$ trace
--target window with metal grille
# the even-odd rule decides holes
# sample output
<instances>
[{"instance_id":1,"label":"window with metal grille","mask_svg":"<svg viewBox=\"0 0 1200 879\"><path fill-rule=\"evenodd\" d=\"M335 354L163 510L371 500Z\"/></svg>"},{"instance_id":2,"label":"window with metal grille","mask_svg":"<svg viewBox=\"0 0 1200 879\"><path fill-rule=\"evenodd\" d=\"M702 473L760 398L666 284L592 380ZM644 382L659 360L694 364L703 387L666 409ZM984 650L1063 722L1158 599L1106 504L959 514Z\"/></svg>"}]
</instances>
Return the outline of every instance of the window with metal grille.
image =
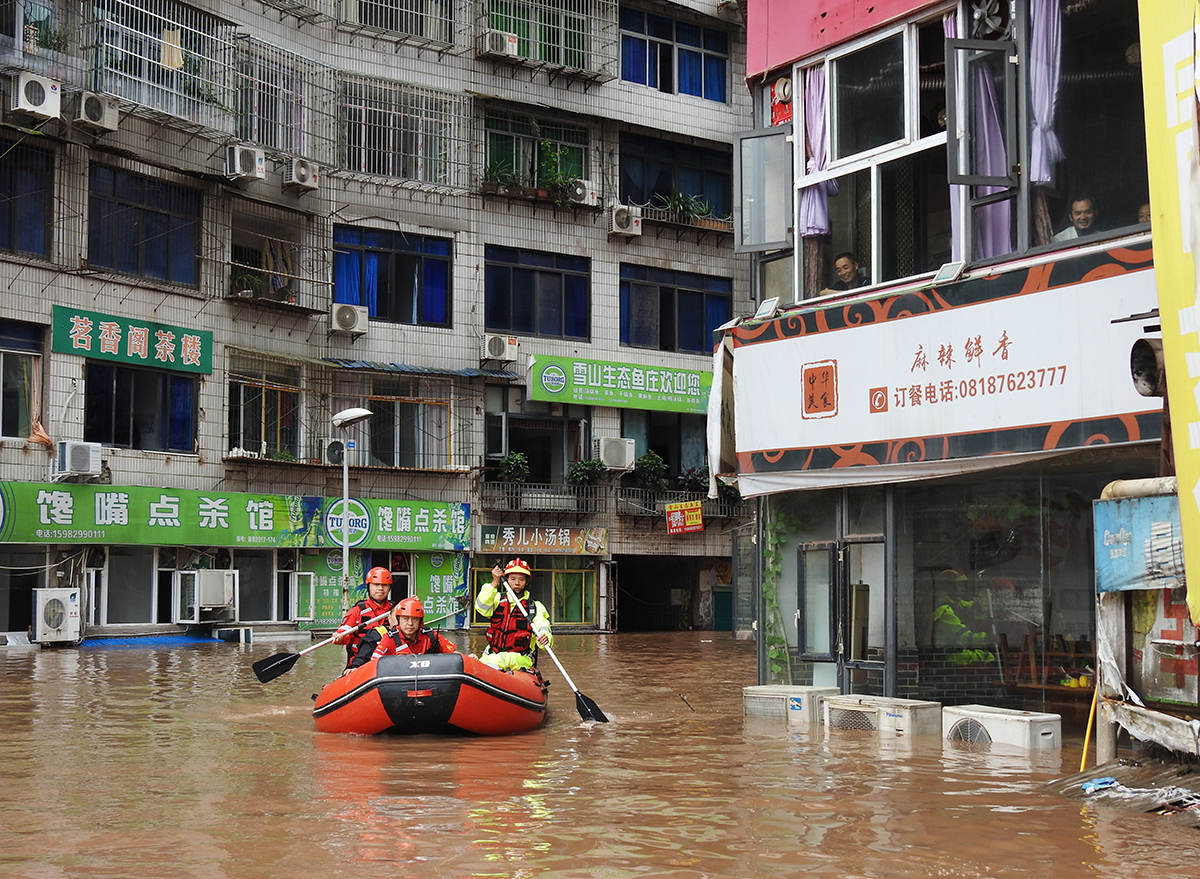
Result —
<instances>
[{"instance_id":1,"label":"window with metal grille","mask_svg":"<svg viewBox=\"0 0 1200 879\"><path fill-rule=\"evenodd\" d=\"M300 390L302 371L300 366L276 361L258 361L236 357L231 358L228 413L229 423L228 450L240 449L262 457L288 461L298 460L300 452L301 404Z\"/></svg>"},{"instance_id":2,"label":"window with metal grille","mask_svg":"<svg viewBox=\"0 0 1200 879\"><path fill-rule=\"evenodd\" d=\"M53 188L53 154L24 144L0 139L0 250L49 257L49 233Z\"/></svg>"},{"instance_id":3,"label":"window with metal grille","mask_svg":"<svg viewBox=\"0 0 1200 879\"><path fill-rule=\"evenodd\" d=\"M367 306L371 318L405 324L449 327L452 323L451 302L451 267L452 243L450 239L337 225L334 230L334 302Z\"/></svg>"},{"instance_id":4,"label":"window with metal grille","mask_svg":"<svg viewBox=\"0 0 1200 879\"><path fill-rule=\"evenodd\" d=\"M706 353L712 348L712 332L731 318L732 283L730 279L621 263L620 270L620 344L661 350Z\"/></svg>"},{"instance_id":5,"label":"window with metal grille","mask_svg":"<svg viewBox=\"0 0 1200 879\"><path fill-rule=\"evenodd\" d=\"M201 212L201 196L197 190L98 164L89 167L89 208L88 263L94 267L108 268L123 274L194 286L198 285L198 248Z\"/></svg>"},{"instance_id":6,"label":"window with metal grille","mask_svg":"<svg viewBox=\"0 0 1200 879\"><path fill-rule=\"evenodd\" d=\"M593 0L489 0L487 7L487 19L489 28L515 34L518 38L518 54L522 57L576 70L593 70L596 64L591 57L592 27L600 22L606 3L595 3L595 12L590 10Z\"/></svg>"},{"instance_id":7,"label":"window with metal grille","mask_svg":"<svg viewBox=\"0 0 1200 879\"><path fill-rule=\"evenodd\" d=\"M413 180L424 183L466 187L470 183L469 99L465 96L378 80L354 78L341 82L341 119L343 167L350 171Z\"/></svg>"},{"instance_id":8,"label":"window with metal grille","mask_svg":"<svg viewBox=\"0 0 1200 879\"><path fill-rule=\"evenodd\" d=\"M485 252L486 271L485 312L486 328L490 331L509 332L550 337L589 339L590 279L590 260L584 257L488 245Z\"/></svg>"},{"instance_id":9,"label":"window with metal grille","mask_svg":"<svg viewBox=\"0 0 1200 879\"><path fill-rule=\"evenodd\" d=\"M238 59L236 75L238 102L237 132L239 138L292 154L306 154L303 122L305 110L305 84L303 76L283 58L271 58L258 51L249 51Z\"/></svg>"},{"instance_id":10,"label":"window with metal grille","mask_svg":"<svg viewBox=\"0 0 1200 879\"><path fill-rule=\"evenodd\" d=\"M725 30L673 19L622 6L620 10L621 45L621 77L624 81L648 86L662 92L690 95L721 103L727 103L729 52L729 37Z\"/></svg>"},{"instance_id":11,"label":"window with metal grille","mask_svg":"<svg viewBox=\"0 0 1200 879\"><path fill-rule=\"evenodd\" d=\"M342 19L347 23L417 37L448 44L453 42L454 11L450 0L347 0L342 5Z\"/></svg>"},{"instance_id":12,"label":"window with metal grille","mask_svg":"<svg viewBox=\"0 0 1200 879\"><path fill-rule=\"evenodd\" d=\"M372 395L367 405L374 413L369 422L371 463L385 466L427 469L445 469L450 461L451 416L449 388L428 382L422 388L417 381L409 382L378 376L372 383ZM428 399L432 396L446 399Z\"/></svg>"},{"instance_id":13,"label":"window with metal grille","mask_svg":"<svg viewBox=\"0 0 1200 879\"><path fill-rule=\"evenodd\" d=\"M560 179L584 179L588 177L588 130L584 127L564 124L522 115L488 112L485 118L487 142L487 163L498 173L535 186L546 183L547 172L553 173Z\"/></svg>"}]
</instances>

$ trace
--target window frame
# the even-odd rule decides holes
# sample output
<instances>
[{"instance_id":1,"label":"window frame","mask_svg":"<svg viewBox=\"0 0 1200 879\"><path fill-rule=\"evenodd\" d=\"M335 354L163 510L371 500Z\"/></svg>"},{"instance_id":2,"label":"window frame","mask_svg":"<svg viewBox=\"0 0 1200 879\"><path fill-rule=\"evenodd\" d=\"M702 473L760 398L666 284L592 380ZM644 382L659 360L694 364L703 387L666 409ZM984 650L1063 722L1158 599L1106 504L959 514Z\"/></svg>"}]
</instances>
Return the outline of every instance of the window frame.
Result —
<instances>
[{"instance_id":1,"label":"window frame","mask_svg":"<svg viewBox=\"0 0 1200 879\"><path fill-rule=\"evenodd\" d=\"M229 452L237 448L271 459L300 461L304 417L303 370L300 364L287 361L261 366L235 360L230 366L228 381L228 432L226 447ZM257 439L247 416L253 400L247 398L247 391L257 394ZM292 370L291 376L284 375L282 370ZM284 423L289 416L293 422L290 426ZM271 398L275 402L272 416ZM273 367L277 374L270 375ZM291 383L282 379L292 378Z\"/></svg>"},{"instance_id":2,"label":"window frame","mask_svg":"<svg viewBox=\"0 0 1200 879\"><path fill-rule=\"evenodd\" d=\"M695 273L660 269L653 267L622 263L619 269L619 344L624 347L688 354L711 354L711 343L704 345L704 339L711 340L712 331L728 321L733 315L733 279ZM657 294L648 294L657 299L657 345L638 344L632 341L632 324L635 287L654 288ZM702 343L700 348L683 348L680 341L684 334L682 324L681 292L702 297L702 316L705 328L702 334ZM668 348L662 337L665 326L661 304L668 295L671 299L673 337ZM723 300L726 306L723 318L715 321L710 320L710 299ZM728 291L707 289L708 284L728 284ZM695 285L680 283L681 279L693 279L701 281ZM667 275L675 276L673 282L668 281ZM656 280L655 275L662 276Z\"/></svg>"},{"instance_id":3,"label":"window frame","mask_svg":"<svg viewBox=\"0 0 1200 879\"><path fill-rule=\"evenodd\" d=\"M645 87L664 94L692 97L727 105L729 101L731 58L729 32L721 28L627 6L621 3L618 12L618 35L620 51L620 77L622 82ZM700 93L683 90L680 83L681 53L690 53L699 55ZM643 79L626 79L626 47L632 41L645 45ZM707 94L708 78L707 73L710 60L719 61L722 67L719 79L719 98ZM648 21L651 16L661 23L671 23L671 38L651 34ZM699 29L699 45L680 41L679 30L680 26ZM708 47L708 32L720 35L725 44L724 52ZM669 63L671 81L668 88L662 80L666 72L662 56L664 49L670 52ZM641 16L643 24L641 31L627 27L626 15Z\"/></svg>"},{"instance_id":4,"label":"window frame","mask_svg":"<svg viewBox=\"0 0 1200 879\"><path fill-rule=\"evenodd\" d=\"M979 185L1012 189L1019 185L1017 170L1020 166L1017 133L1017 65L1008 62L1009 58L1017 56L1016 42L958 39L946 39L946 70L953 73L946 77L947 97L947 132L954 131L957 136L947 138L948 160L948 182L952 185L959 184L972 186ZM1010 159L1005 175L976 173L969 149L970 126L962 120L970 105L970 98L960 86L958 73L971 59L963 57L967 52L1000 54L1004 73L1004 106L1010 110L1005 115L1003 131L1005 155ZM968 200L972 206L996 200L996 194L980 198L972 197Z\"/></svg>"},{"instance_id":5,"label":"window frame","mask_svg":"<svg viewBox=\"0 0 1200 879\"><path fill-rule=\"evenodd\" d=\"M484 321L486 331L587 342L591 340L591 312L592 301L591 278L592 262L589 257L538 251L528 248L486 245L484 258L485 270L485 296ZM533 277L529 294L532 311L532 329L516 328L512 317L514 293L513 271L527 272ZM541 278L558 277L559 307L559 333L547 333L542 330L543 317L541 303L544 293ZM586 332L583 336L566 334L569 307L568 292L565 282L566 278L580 278L583 282L582 318L586 325ZM507 295L507 323L502 326L493 322L493 288L498 285L497 272L508 272ZM576 270L563 264L580 260L586 264L586 270ZM514 254L513 259L502 259L505 253Z\"/></svg>"},{"instance_id":6,"label":"window frame","mask_svg":"<svg viewBox=\"0 0 1200 879\"><path fill-rule=\"evenodd\" d=\"M453 43L453 32L455 24L455 6L447 0L340 0L337 19L342 23L365 29L404 36L449 45ZM365 21L371 15L364 15L364 10L380 16L374 21ZM380 23L388 16L392 18L391 22ZM430 11L433 6L439 7L440 12Z\"/></svg>"},{"instance_id":7,"label":"window frame","mask_svg":"<svg viewBox=\"0 0 1200 879\"><path fill-rule=\"evenodd\" d=\"M591 71L596 54L592 33L598 26L602 27L606 22L592 13L590 4L582 0L488 0L484 5L484 20L488 28L517 35L518 57L570 70ZM569 46L568 34L577 37L579 45ZM566 26L568 18L575 22L576 26L573 30ZM578 8L567 9L574 2Z\"/></svg>"},{"instance_id":8,"label":"window frame","mask_svg":"<svg viewBox=\"0 0 1200 879\"><path fill-rule=\"evenodd\" d=\"M336 225L333 234L334 247L333 302L368 306L370 319L399 325L453 328L453 299L454 239L347 225ZM378 290L372 307L368 283L371 261L367 256L385 257L385 279L388 284L387 299L391 306L406 298L411 306L411 319L403 319L397 314L382 314ZM446 318L441 321L423 319L429 310L437 305L428 300L432 293L430 286L438 277L439 270L444 281L440 307ZM346 286L349 269L357 258L357 299ZM415 288L405 294L396 289L399 279L412 276ZM367 243L370 238L391 240L389 247L374 247ZM401 262L415 264L416 271L408 275L398 270ZM415 242L415 249L398 247L398 242ZM359 243L345 240L352 235L359 236ZM444 248L445 253L429 252Z\"/></svg>"},{"instance_id":9,"label":"window frame","mask_svg":"<svg viewBox=\"0 0 1200 879\"><path fill-rule=\"evenodd\" d=\"M731 216L733 208L733 154L706 146L695 146L670 140L652 137L629 131L621 131L619 141L619 193L622 204L650 205L656 198L667 199L671 189L663 192L648 182L644 164L642 170L643 181L640 191L634 192L629 186L632 175L626 171L626 162L635 160L643 162L653 159L669 171L671 187L685 194L703 198L714 216ZM680 185L680 169L702 175L702 180L707 183L709 174L723 179L724 189L719 205L709 195L708 186L702 186L699 193ZM706 167L703 161L698 164L690 164L679 157L680 151L694 151L699 158L728 159L722 171ZM660 156L653 155L654 150L666 146L672 150L669 164Z\"/></svg>"},{"instance_id":10,"label":"window frame","mask_svg":"<svg viewBox=\"0 0 1200 879\"><path fill-rule=\"evenodd\" d=\"M735 253L761 252L793 247L795 239L795 203L798 190L795 185L794 124L789 122L782 125L734 133L733 143L733 215L735 235L734 248ZM761 225L765 233L767 212L766 193L787 192L784 238L775 241L759 240L747 241L747 214L757 214L763 217ZM756 149L761 141L782 142L780 150L787 158L786 175L770 176L771 161L764 150ZM746 185L754 179L754 167L762 167L761 188ZM749 212L747 205L753 206L756 196L763 196L763 208ZM753 152L747 157L747 149Z\"/></svg>"},{"instance_id":11,"label":"window frame","mask_svg":"<svg viewBox=\"0 0 1200 879\"><path fill-rule=\"evenodd\" d=\"M45 259L51 258L53 212L56 160L55 153L26 144L21 140L14 141L0 137L0 194L4 195L8 241L0 241L0 251ZM32 174L43 175L41 200L32 199L37 191L17 192L20 178ZM28 215L34 205L41 216L41 224L30 224ZM27 241L31 233L41 239L34 248L21 246L23 237ZM45 167L33 170L28 159L34 154L45 162Z\"/></svg>"},{"instance_id":12,"label":"window frame","mask_svg":"<svg viewBox=\"0 0 1200 879\"><path fill-rule=\"evenodd\" d=\"M375 413L369 422L368 453L371 465L402 469L430 470L443 471L451 469L454 413L451 399L427 399L424 394L407 396L378 393L374 386L366 404ZM392 436L391 449L380 449L380 442L385 432ZM412 448L406 451L404 434L409 430L413 431L410 439L415 439ZM431 430L427 425L438 420L429 416L440 414L440 430ZM428 440L431 436L434 447L429 447ZM406 412L412 413L410 418L405 417Z\"/></svg>"},{"instance_id":13,"label":"window frame","mask_svg":"<svg viewBox=\"0 0 1200 879\"><path fill-rule=\"evenodd\" d=\"M89 359L86 363L84 441L98 442L105 446L168 453L196 454L196 444L198 440L199 378L195 374L130 366ZM127 393L128 402L138 398L137 385L138 377L154 376L158 382L157 422L165 426L160 432L166 443L153 448L133 443L136 411L132 405L121 407L117 382L128 379L130 386ZM186 446L169 444L172 432L173 381L190 387L190 411L186 420L190 423L190 435ZM129 442L118 442L116 418L123 410L128 416ZM106 373L111 384L107 397L108 405L93 392L105 379ZM100 430L94 419L104 414L108 415L106 429Z\"/></svg>"},{"instance_id":14,"label":"window frame","mask_svg":"<svg viewBox=\"0 0 1200 879\"><path fill-rule=\"evenodd\" d=\"M39 410L42 358L40 347L37 351L21 350L0 342L0 423L0 437L27 440L32 432L34 423L38 420ZM18 358L29 361L29 386L23 398L27 408L15 416L9 411L9 393L2 383L8 372L10 358ZM12 434L4 429L6 424L15 418L17 422L17 429Z\"/></svg>"},{"instance_id":15,"label":"window frame","mask_svg":"<svg viewBox=\"0 0 1200 879\"><path fill-rule=\"evenodd\" d=\"M543 154L543 143L547 144L554 151L553 168L560 178L588 179L591 133L587 126L576 126L540 118L534 119L498 110L489 110L484 113L485 165L513 175L518 182L528 181L531 185L538 186L542 184L543 167L551 157ZM505 138L512 139L512 156L502 159L496 155L493 148L498 140ZM511 126L525 124L528 118L528 131L514 131ZM507 131L498 126L501 121L510 126ZM573 141L567 136L572 133L578 137ZM535 129L541 133L535 137Z\"/></svg>"}]
</instances>

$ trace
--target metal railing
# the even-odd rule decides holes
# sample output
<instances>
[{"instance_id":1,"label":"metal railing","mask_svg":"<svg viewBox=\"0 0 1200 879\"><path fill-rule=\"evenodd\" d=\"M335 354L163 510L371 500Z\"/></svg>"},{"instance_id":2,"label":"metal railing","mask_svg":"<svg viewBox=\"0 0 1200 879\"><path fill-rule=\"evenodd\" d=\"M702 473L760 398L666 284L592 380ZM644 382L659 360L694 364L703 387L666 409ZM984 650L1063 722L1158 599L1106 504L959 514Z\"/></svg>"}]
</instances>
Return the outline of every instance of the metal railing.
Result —
<instances>
[{"instance_id":1,"label":"metal railing","mask_svg":"<svg viewBox=\"0 0 1200 879\"><path fill-rule=\"evenodd\" d=\"M546 512L600 513L607 511L611 488L606 485L586 485L523 483L486 482L482 486L481 507L490 510L514 510Z\"/></svg>"},{"instance_id":2,"label":"metal railing","mask_svg":"<svg viewBox=\"0 0 1200 879\"><path fill-rule=\"evenodd\" d=\"M705 518L749 518L754 514L751 503L743 500L733 501L707 498L703 493L683 491L666 491L658 492L637 488L616 487L616 512L621 515L640 516L664 516L666 504L698 500L702 501L702 512Z\"/></svg>"}]
</instances>

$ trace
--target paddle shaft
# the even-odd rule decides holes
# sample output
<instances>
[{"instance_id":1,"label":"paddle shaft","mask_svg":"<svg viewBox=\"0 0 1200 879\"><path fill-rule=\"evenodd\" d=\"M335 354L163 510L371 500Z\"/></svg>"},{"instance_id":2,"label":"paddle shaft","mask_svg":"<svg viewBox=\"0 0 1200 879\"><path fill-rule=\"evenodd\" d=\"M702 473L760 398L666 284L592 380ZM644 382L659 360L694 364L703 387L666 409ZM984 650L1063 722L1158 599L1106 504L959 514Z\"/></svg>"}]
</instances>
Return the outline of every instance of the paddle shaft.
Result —
<instances>
[{"instance_id":1,"label":"paddle shaft","mask_svg":"<svg viewBox=\"0 0 1200 879\"><path fill-rule=\"evenodd\" d=\"M572 690L577 693L579 692L577 688L551 648L538 644L539 649L545 650L551 658L562 675L565 681ZM513 591L506 578L501 578L511 603L515 605L526 619L531 619L525 608Z\"/></svg>"},{"instance_id":2,"label":"paddle shaft","mask_svg":"<svg viewBox=\"0 0 1200 879\"><path fill-rule=\"evenodd\" d=\"M365 622L359 624L357 630L362 631L374 624L381 621L389 616L392 611L388 611ZM335 635L298 652L296 656L302 656L328 644L333 642ZM428 621L422 620L423 626L429 623L436 623L456 615L457 611Z\"/></svg>"}]
</instances>

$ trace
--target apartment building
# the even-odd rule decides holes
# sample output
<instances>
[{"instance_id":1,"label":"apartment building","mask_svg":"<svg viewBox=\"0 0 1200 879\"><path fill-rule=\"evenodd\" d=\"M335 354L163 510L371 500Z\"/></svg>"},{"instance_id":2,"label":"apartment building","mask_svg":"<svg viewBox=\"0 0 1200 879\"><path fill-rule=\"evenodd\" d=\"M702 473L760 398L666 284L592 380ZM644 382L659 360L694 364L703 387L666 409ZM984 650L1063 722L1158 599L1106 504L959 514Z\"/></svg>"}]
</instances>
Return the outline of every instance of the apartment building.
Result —
<instances>
[{"instance_id":1,"label":"apartment building","mask_svg":"<svg viewBox=\"0 0 1200 879\"><path fill-rule=\"evenodd\" d=\"M734 548L761 568L757 601L746 605L760 633L760 682L834 685L846 692L1030 707L1064 702L1086 710L1097 656L1092 502L1112 479L1158 475L1162 400L1138 395L1129 374L1132 343L1159 332L1151 234L1142 69L1160 61L1141 57L1137 0L921 2L845 2L832 11L769 0L748 3L748 81L753 88L755 129L738 141L738 248L753 255L752 279L761 309L726 335L735 386L736 445L723 453L746 495L762 499L757 544Z\"/></svg>"},{"instance_id":2,"label":"apartment building","mask_svg":"<svg viewBox=\"0 0 1200 879\"><path fill-rule=\"evenodd\" d=\"M732 132L750 127L744 29L735 6L695 2L290 0L180 3L173 0L25 0L0 4L0 56L8 98L0 132L0 268L7 293L0 325L0 630L19 638L40 609L38 588L67 588L80 635L172 629L186 623L330 626L374 565L393 571L396 595L417 594L446 625L478 625L458 604L502 556L525 555L534 566L533 592L568 631L709 624L727 592L731 532L750 508L735 497L705 502L706 530L668 535L663 509L705 463L703 441L713 330L749 309L750 280L732 239ZM666 482L647 488L630 469L649 450L662 457ZM371 417L339 428L332 416L359 407ZM571 467L596 455L607 465L597 476Z\"/></svg>"}]
</instances>

